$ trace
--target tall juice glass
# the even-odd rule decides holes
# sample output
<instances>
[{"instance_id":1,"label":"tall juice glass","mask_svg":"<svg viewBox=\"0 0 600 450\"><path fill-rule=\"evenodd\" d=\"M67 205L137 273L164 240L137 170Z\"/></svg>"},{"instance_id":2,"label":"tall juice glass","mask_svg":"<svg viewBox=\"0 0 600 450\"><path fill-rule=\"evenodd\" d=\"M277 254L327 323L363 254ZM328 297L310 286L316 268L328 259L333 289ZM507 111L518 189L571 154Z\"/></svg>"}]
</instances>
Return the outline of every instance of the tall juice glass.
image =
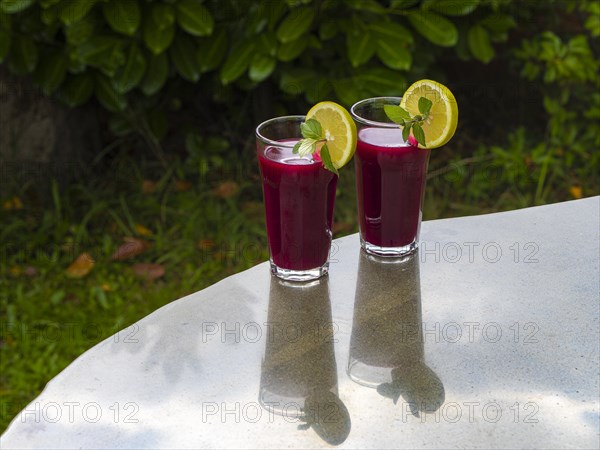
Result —
<instances>
[{"instance_id":1,"label":"tall juice glass","mask_svg":"<svg viewBox=\"0 0 600 450\"><path fill-rule=\"evenodd\" d=\"M401 99L396 97L381 97L363 100L353 105L351 113L357 125L358 140L355 158L357 192L361 246L368 253L380 256L399 257L413 253L417 249L422 212L422 208L430 150L416 147L402 139L402 129L388 118L384 111L384 105L398 105Z\"/></svg>"},{"instance_id":2,"label":"tall juice glass","mask_svg":"<svg viewBox=\"0 0 600 450\"><path fill-rule=\"evenodd\" d=\"M268 120L259 125L256 130L257 154L261 173L266 216L267 233L270 252L271 272L280 278L291 281L303 281L316 279L328 273L335 194L338 177L324 168L318 155L299 156L292 152L294 146L301 138L300 124L305 121L305 116L287 116Z\"/></svg>"}]
</instances>

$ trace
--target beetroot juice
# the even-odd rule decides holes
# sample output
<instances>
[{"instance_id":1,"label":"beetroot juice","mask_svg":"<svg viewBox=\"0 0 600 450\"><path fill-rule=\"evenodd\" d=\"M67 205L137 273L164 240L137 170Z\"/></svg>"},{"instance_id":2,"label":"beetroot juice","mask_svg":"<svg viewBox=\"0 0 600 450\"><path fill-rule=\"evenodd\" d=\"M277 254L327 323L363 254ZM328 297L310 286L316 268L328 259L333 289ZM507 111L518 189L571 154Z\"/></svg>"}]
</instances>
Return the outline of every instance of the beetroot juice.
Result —
<instances>
[{"instance_id":1,"label":"beetroot juice","mask_svg":"<svg viewBox=\"0 0 600 450\"><path fill-rule=\"evenodd\" d=\"M352 114L358 128L358 140L355 159L357 194L361 245L367 252L381 256L397 257L412 253L416 250L422 214L422 205L430 150L418 148L405 141L402 136L402 129L387 118L382 107L386 104L399 104L400 98L376 98L360 101L352 107Z\"/></svg>"},{"instance_id":2,"label":"beetroot juice","mask_svg":"<svg viewBox=\"0 0 600 450\"><path fill-rule=\"evenodd\" d=\"M396 248L410 246L416 242L421 218L421 209L430 150L417 148L403 141L401 128L386 128L366 127L360 129L355 160L360 230L362 239L367 243L377 247L388 248Z\"/></svg>"},{"instance_id":3,"label":"beetroot juice","mask_svg":"<svg viewBox=\"0 0 600 450\"><path fill-rule=\"evenodd\" d=\"M271 271L281 278L294 281L303 281L317 278L327 273L332 234L332 226L335 195L338 176L325 169L317 154L300 157L292 152L293 146L299 139L299 124L304 120L304 116L291 116L264 122L257 130L257 151L262 180L266 217L267 233L271 257ZM298 118L297 125L292 126L288 123L282 131L283 122ZM265 138L266 133L271 135L270 139ZM274 125L267 125L276 120Z\"/></svg>"}]
</instances>

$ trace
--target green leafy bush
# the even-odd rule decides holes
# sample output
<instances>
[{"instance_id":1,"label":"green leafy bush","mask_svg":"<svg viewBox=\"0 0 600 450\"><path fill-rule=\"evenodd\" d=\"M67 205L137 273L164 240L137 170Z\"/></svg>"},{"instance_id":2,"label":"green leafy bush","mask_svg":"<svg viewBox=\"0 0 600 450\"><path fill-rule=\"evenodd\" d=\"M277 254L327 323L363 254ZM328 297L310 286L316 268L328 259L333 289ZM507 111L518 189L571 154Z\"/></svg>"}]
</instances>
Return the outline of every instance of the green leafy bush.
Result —
<instances>
[{"instance_id":1,"label":"green leafy bush","mask_svg":"<svg viewBox=\"0 0 600 450\"><path fill-rule=\"evenodd\" d=\"M461 84L461 73L450 78L445 71L447 62L478 62L480 67L494 64L494 77L503 77L512 71L537 86L533 95L538 103L526 112L535 128L508 138L508 148L499 151L503 144L478 150L502 163L518 157L514 144L522 133L528 155L521 168L538 174L536 190L528 201L542 201L549 179L573 184L588 184L598 166L597 156L589 153L598 146L598 36L600 32L600 7L597 2L585 0L516 1L512 0L27 0L0 0L0 57L16 75L29 75L45 94L53 95L72 107L83 104L94 98L113 115L109 125L116 136L137 131L160 158L163 138L176 134L193 159L206 148L207 136L226 138L235 148L244 145L253 124L269 116L301 111L310 103L330 98L347 106L364 97L402 94L408 83L424 77ZM473 109L474 101L461 105L461 114ZM468 133L484 128L478 116L479 126L468 129ZM494 125L496 118L490 115L484 122ZM479 101L488 103L497 92ZM492 195L482 187L481 196ZM545 115L538 115L543 102Z\"/></svg>"},{"instance_id":2,"label":"green leafy bush","mask_svg":"<svg viewBox=\"0 0 600 450\"><path fill-rule=\"evenodd\" d=\"M481 145L467 158L458 155L449 166L449 173L442 183L450 180L454 188L464 192L464 202L479 205L484 204L492 210L522 207L598 194L600 190L600 83L597 39L600 34L600 3L583 1L561 3L565 8L556 12L565 14L582 13L584 18L568 28L559 26L556 31L544 31L521 40L519 47L511 50L514 65L520 69L521 76L529 83L528 88L537 90L544 113L536 122L540 126L529 128L521 127L509 132L507 145Z\"/></svg>"},{"instance_id":3,"label":"green leafy bush","mask_svg":"<svg viewBox=\"0 0 600 450\"><path fill-rule=\"evenodd\" d=\"M323 98L335 98L347 105L366 96L402 93L406 78L425 75L441 49L452 46L464 59L472 56L486 63L494 57L493 43L504 41L516 23L512 16L503 11L511 0L397 0L386 2L370 0L281 1L213 0L0 0L0 61L6 59L12 71L21 75L32 74L34 82L48 95L54 94L70 106L81 105L94 96L108 110L117 112L157 104L155 97L168 95L168 86L183 79L211 92L210 101L232 103L235 90L249 91L268 80L276 85L282 94L293 97L303 94L311 104Z\"/></svg>"}]
</instances>

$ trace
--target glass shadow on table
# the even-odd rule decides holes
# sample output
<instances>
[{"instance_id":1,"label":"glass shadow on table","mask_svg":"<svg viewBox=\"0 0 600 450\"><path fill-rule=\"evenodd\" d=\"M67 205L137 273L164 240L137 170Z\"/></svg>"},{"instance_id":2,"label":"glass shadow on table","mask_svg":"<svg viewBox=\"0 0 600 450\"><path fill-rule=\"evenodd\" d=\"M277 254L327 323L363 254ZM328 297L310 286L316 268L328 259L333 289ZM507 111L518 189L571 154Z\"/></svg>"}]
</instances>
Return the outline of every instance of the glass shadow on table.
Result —
<instances>
[{"instance_id":1,"label":"glass shadow on table","mask_svg":"<svg viewBox=\"0 0 600 450\"><path fill-rule=\"evenodd\" d=\"M402 259L389 259L372 256L360 251L349 359L347 373L352 380L361 385L376 389L379 394L392 400L396 404L401 396L407 404L412 414L419 417L419 413L433 413L443 404L445 397L444 387L438 376L425 364L418 252Z\"/></svg>"},{"instance_id":2,"label":"glass shadow on table","mask_svg":"<svg viewBox=\"0 0 600 450\"><path fill-rule=\"evenodd\" d=\"M308 283L286 282L272 276L270 286L266 350L262 363L259 401L262 407L272 413L304 422L298 429L312 428L326 443L338 445L344 442L349 434L351 426L349 412L338 396L338 383L334 347L334 334L328 276Z\"/></svg>"}]
</instances>

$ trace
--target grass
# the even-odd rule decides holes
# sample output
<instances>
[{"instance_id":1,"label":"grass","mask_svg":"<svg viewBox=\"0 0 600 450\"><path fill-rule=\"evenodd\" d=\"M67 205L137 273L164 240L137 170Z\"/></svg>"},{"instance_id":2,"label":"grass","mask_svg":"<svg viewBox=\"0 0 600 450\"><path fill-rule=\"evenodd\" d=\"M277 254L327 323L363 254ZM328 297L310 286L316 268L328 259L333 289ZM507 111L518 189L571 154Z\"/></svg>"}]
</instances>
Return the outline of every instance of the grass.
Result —
<instances>
[{"instance_id":1,"label":"grass","mask_svg":"<svg viewBox=\"0 0 600 450\"><path fill-rule=\"evenodd\" d=\"M259 175L254 160L239 160L232 164L212 155L205 159L171 160L167 169L120 152L106 167L93 169L106 175L96 175L60 189L56 182L38 183L43 187L32 194L30 189L15 190L15 196L1 204L0 335L0 430L4 430L12 418L41 392L46 383L85 350L169 302L206 287L227 276L250 267L268 258ZM465 215L528 206L533 200L507 188L498 196L479 192L463 174L458 182L455 174L489 160L489 154L451 161L452 150L432 155L424 215L425 219ZM335 213L335 238L357 231L353 169L341 170ZM129 260L115 261L111 257L125 237L135 237L151 244L147 250ZM83 252L89 252L96 263L88 275L79 278L69 278L67 268ZM135 263L155 263L165 268L165 275L157 279L147 279L135 274ZM559 199L568 199L567 193L557 194Z\"/></svg>"}]
</instances>

